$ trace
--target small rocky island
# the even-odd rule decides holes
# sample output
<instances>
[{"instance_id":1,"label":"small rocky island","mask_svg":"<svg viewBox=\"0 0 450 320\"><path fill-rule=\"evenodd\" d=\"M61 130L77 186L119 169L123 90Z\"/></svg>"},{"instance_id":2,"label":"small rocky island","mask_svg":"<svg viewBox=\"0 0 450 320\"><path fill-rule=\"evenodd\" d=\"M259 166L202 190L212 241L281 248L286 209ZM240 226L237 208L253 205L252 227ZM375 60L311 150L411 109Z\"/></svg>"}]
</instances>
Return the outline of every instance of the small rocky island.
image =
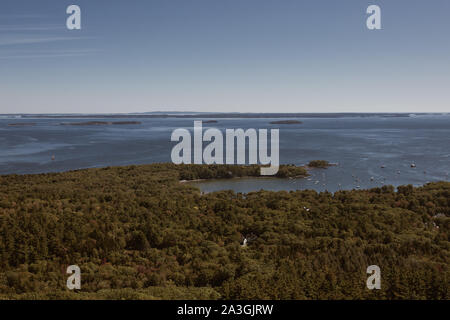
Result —
<instances>
[{"instance_id":1,"label":"small rocky island","mask_svg":"<svg viewBox=\"0 0 450 320\"><path fill-rule=\"evenodd\" d=\"M282 120L278 121L273 121L269 123L272 124L284 124L288 125L297 124L302 124L302 122L297 120Z\"/></svg>"}]
</instances>

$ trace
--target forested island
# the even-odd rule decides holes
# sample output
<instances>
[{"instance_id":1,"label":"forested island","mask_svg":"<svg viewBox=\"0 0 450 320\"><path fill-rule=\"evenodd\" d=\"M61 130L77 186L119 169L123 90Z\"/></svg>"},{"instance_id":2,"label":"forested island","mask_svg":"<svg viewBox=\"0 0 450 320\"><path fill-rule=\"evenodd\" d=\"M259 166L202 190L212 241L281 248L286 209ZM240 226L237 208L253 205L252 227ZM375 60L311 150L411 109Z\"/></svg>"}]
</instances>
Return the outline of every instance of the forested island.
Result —
<instances>
[{"instance_id":1,"label":"forested island","mask_svg":"<svg viewBox=\"0 0 450 320\"><path fill-rule=\"evenodd\" d=\"M226 191L203 194L194 186L178 183L184 179L250 174L254 168L160 164L101 168L49 174L0 176L0 298L5 299L449 299L450 217L450 182L431 183L419 188L385 186L375 189L318 193L311 190L291 192L276 192L262 191L243 194ZM73 291L66 289L66 267L77 264L81 269L81 289ZM381 267L382 290L368 290L366 268L371 264Z\"/></svg>"}]
</instances>

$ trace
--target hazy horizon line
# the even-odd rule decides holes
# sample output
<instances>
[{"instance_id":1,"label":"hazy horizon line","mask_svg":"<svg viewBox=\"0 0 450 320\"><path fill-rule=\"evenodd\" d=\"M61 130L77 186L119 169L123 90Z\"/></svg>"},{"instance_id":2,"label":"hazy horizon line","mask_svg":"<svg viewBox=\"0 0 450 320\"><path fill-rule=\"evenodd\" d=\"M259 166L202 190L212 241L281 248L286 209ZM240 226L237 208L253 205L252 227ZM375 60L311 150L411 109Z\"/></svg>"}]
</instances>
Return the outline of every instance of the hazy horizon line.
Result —
<instances>
[{"instance_id":1,"label":"hazy horizon line","mask_svg":"<svg viewBox=\"0 0 450 320\"><path fill-rule=\"evenodd\" d=\"M293 114L450 114L450 111L446 112L439 111L423 112L416 112L412 111L408 112L404 111L397 112L393 111L389 112L369 112L363 111L359 112L351 111L327 112L319 112L321 111L313 112L254 112L250 111L248 112L244 111L240 112L227 112L213 111L209 112L205 111L148 111L144 112L28 112L6 113L0 113L0 115L92 115L118 115L122 114L126 115L153 114L187 113L204 114L288 114L286 115Z\"/></svg>"}]
</instances>

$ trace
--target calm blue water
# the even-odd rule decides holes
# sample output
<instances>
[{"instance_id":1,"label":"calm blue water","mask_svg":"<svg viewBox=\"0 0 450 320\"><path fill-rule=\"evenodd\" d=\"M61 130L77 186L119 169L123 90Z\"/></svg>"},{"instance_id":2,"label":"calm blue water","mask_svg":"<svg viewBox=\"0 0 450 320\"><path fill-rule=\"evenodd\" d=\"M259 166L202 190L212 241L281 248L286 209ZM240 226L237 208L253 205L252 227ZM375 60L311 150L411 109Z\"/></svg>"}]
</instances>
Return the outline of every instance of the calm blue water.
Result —
<instances>
[{"instance_id":1,"label":"calm blue water","mask_svg":"<svg viewBox=\"0 0 450 320\"><path fill-rule=\"evenodd\" d=\"M366 188L388 184L398 185L407 184L420 185L432 181L448 181L450 170L450 115L434 115L428 116L388 118L382 117L358 118L320 118L298 119L304 122L298 125L269 125L274 119L217 119L218 123L203 125L219 128L280 128L280 163L304 164L311 160L321 159L340 164L325 170L313 170L309 179L282 180L278 179L253 179L213 181L201 183L200 188L206 192L223 189L233 189L239 192L245 192L262 189L275 190L313 189L334 191L340 189ZM0 174L18 174L63 171L83 168L166 162L170 161L170 152L175 143L170 141L171 132L177 128L192 128L194 119L135 119L143 124L138 125L82 126L60 126L61 122L91 121L87 119L15 119L1 118L0 123ZM8 123L33 122L35 126L8 126ZM129 121L134 119L95 119L95 121ZM415 163L417 167L411 169L411 163Z\"/></svg>"}]
</instances>

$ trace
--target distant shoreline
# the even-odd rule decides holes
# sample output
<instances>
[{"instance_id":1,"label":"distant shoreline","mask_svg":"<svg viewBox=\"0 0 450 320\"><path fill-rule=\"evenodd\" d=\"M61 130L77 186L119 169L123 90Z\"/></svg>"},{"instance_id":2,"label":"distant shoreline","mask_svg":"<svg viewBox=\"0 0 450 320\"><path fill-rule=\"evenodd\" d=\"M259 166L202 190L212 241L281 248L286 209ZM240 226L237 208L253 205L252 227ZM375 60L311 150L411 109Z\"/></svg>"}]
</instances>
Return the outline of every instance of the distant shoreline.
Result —
<instances>
[{"instance_id":1,"label":"distant shoreline","mask_svg":"<svg viewBox=\"0 0 450 320\"><path fill-rule=\"evenodd\" d=\"M166 118L185 119L209 119L213 118L220 119L230 118L235 119L255 119L286 118L290 119L295 118L346 118L350 117L357 118L383 117L388 118L406 118L418 116L443 115L448 116L450 113L415 113L411 112L407 113L215 113L187 112L183 113L179 112L169 112L163 113L157 112L155 113L134 113L94 114L29 114L25 113L19 114L0 114L0 119L4 118L25 119L37 118L58 119L100 119L131 118L154 119Z\"/></svg>"}]
</instances>

